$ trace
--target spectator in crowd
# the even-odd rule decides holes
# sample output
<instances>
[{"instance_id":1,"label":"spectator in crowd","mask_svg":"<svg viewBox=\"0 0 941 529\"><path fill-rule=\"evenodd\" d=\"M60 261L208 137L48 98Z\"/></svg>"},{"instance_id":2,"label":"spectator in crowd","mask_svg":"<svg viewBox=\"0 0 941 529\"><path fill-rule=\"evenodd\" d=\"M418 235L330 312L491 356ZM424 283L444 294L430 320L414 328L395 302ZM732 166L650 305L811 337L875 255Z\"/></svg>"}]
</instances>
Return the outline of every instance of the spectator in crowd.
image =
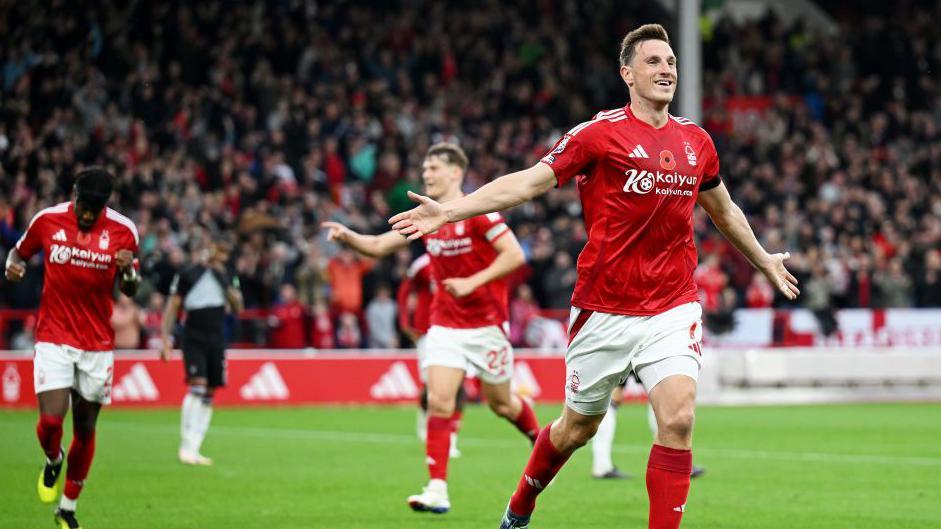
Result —
<instances>
[{"instance_id":1,"label":"spectator in crowd","mask_svg":"<svg viewBox=\"0 0 941 529\"><path fill-rule=\"evenodd\" d=\"M708 313L719 311L722 304L722 294L728 284L728 276L720 266L719 255L714 252L705 255L695 272L695 280L699 288L700 300L703 306L704 311Z\"/></svg>"},{"instance_id":2,"label":"spectator in crowd","mask_svg":"<svg viewBox=\"0 0 941 529\"><path fill-rule=\"evenodd\" d=\"M773 288L764 276L760 274L754 274L750 283L746 291L746 308L770 308L773 302L775 293Z\"/></svg>"},{"instance_id":3,"label":"spectator in crowd","mask_svg":"<svg viewBox=\"0 0 941 529\"><path fill-rule=\"evenodd\" d=\"M321 300L314 301L312 318L311 335L311 344L314 348L321 349L332 349L337 347L336 341L334 324L325 301Z\"/></svg>"},{"instance_id":4,"label":"spectator in crowd","mask_svg":"<svg viewBox=\"0 0 941 529\"><path fill-rule=\"evenodd\" d=\"M390 287L386 284L382 284L377 287L375 295L366 308L366 319L369 336L369 348L397 348L399 343L396 321L397 309L395 301L392 299Z\"/></svg>"},{"instance_id":5,"label":"spectator in crowd","mask_svg":"<svg viewBox=\"0 0 941 529\"><path fill-rule=\"evenodd\" d=\"M374 265L374 260L361 258L349 249L343 247L336 256L328 262L327 273L330 282L331 306L333 310L343 313L361 314L363 306L363 277Z\"/></svg>"},{"instance_id":6,"label":"spectator in crowd","mask_svg":"<svg viewBox=\"0 0 941 529\"><path fill-rule=\"evenodd\" d=\"M336 332L337 336L336 341L338 347L348 349L361 347L363 344L362 333L360 329L359 320L355 313L349 312L342 312L339 317L339 324Z\"/></svg>"},{"instance_id":7,"label":"spectator in crowd","mask_svg":"<svg viewBox=\"0 0 941 529\"><path fill-rule=\"evenodd\" d=\"M808 297L803 304L813 312L820 326L821 332L824 336L829 336L837 330L837 322L834 315L832 301L832 284L825 267L817 260L811 264L811 277L805 284L804 294Z\"/></svg>"},{"instance_id":8,"label":"spectator in crowd","mask_svg":"<svg viewBox=\"0 0 941 529\"><path fill-rule=\"evenodd\" d=\"M145 337L144 347L147 349L158 349L162 346L161 333L161 329L164 309L165 297L159 292L152 292L149 297L148 303L144 311L144 317L143 330Z\"/></svg>"},{"instance_id":9,"label":"spectator in crowd","mask_svg":"<svg viewBox=\"0 0 941 529\"><path fill-rule=\"evenodd\" d=\"M115 349L138 349L141 345L141 332L145 322L145 314L132 299L120 293L114 306L111 321L115 333L114 342Z\"/></svg>"},{"instance_id":10,"label":"spectator in crowd","mask_svg":"<svg viewBox=\"0 0 941 529\"><path fill-rule=\"evenodd\" d=\"M901 258L894 258L889 261L887 269L881 270L875 274L873 280L877 293L877 299L876 306L883 307L912 307L912 290L913 284L911 278L904 272Z\"/></svg>"},{"instance_id":11,"label":"spectator in crowd","mask_svg":"<svg viewBox=\"0 0 941 529\"><path fill-rule=\"evenodd\" d=\"M917 300L918 307L941 307L941 250L933 250L925 253L924 267L916 282Z\"/></svg>"},{"instance_id":12,"label":"spectator in crowd","mask_svg":"<svg viewBox=\"0 0 941 529\"><path fill-rule=\"evenodd\" d=\"M564 309L571 306L571 296L577 277L577 273L571 255L566 251L559 250L555 253L552 264L542 277L543 291L546 298L546 307L553 309Z\"/></svg>"},{"instance_id":13,"label":"spectator in crowd","mask_svg":"<svg viewBox=\"0 0 941 529\"><path fill-rule=\"evenodd\" d=\"M307 344L306 327L305 321L306 317L305 306L298 300L296 288L290 284L282 284L279 290L279 300L271 310L268 317L268 323L271 328L270 339L270 345L275 348L294 349L304 348Z\"/></svg>"},{"instance_id":14,"label":"spectator in crowd","mask_svg":"<svg viewBox=\"0 0 941 529\"><path fill-rule=\"evenodd\" d=\"M530 286L524 283L517 287L516 295L509 305L510 317L510 338L511 342L514 347L519 347L527 345L525 338L526 332L529 325L533 318L539 315L540 309L535 300Z\"/></svg>"}]
</instances>

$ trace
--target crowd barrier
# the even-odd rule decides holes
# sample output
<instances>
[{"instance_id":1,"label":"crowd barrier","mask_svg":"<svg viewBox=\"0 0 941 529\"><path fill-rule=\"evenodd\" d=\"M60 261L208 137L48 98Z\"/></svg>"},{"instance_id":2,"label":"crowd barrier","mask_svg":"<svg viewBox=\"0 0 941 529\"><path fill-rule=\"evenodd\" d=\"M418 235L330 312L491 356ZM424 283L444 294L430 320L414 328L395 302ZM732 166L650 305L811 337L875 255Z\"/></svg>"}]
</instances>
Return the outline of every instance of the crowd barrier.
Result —
<instances>
[{"instance_id":1,"label":"crowd barrier","mask_svg":"<svg viewBox=\"0 0 941 529\"><path fill-rule=\"evenodd\" d=\"M721 404L761 404L916 400L941 402L941 347L868 347L740 348L706 347L703 356L705 366L700 375L698 395L701 402ZM352 404L376 405L409 403L417 401L422 385L414 352L407 350L384 351L366 350L323 351L233 350L228 353L226 388L218 393L215 401L222 406ZM178 357L163 363L154 351L116 352L111 392L114 407L178 406L186 391L182 364ZM564 401L565 367L561 351L543 352L529 349L517 351L512 386L515 391L541 402L555 403ZM35 407L31 353L22 351L0 353L0 407ZM646 398L643 387L631 380L626 389L626 400L641 401ZM473 397L477 386L466 384Z\"/></svg>"},{"instance_id":2,"label":"crowd barrier","mask_svg":"<svg viewBox=\"0 0 941 529\"><path fill-rule=\"evenodd\" d=\"M804 309L737 309L728 315L706 314L705 341L708 346L727 348L806 347L941 347L941 309L846 309L823 314ZM265 350L278 347L270 322L271 310L251 309L238 314L238 325L233 325L229 339L233 348ZM528 346L546 350L563 349L567 341L566 330L569 314L568 310L544 310L530 321L523 335ZM35 310L0 309L0 350L14 347L12 338L24 328L35 324ZM142 329L144 346L151 347L159 343L159 328ZM303 326L303 334L311 329L309 317L302 314ZM821 317L828 319L826 327L822 326ZM313 344L305 343L288 346L301 347ZM718 325L717 320L728 320Z\"/></svg>"},{"instance_id":3,"label":"crowd barrier","mask_svg":"<svg viewBox=\"0 0 941 529\"><path fill-rule=\"evenodd\" d=\"M227 387L218 393L215 402L220 405L392 404L416 402L422 388L415 356L411 351L352 351L314 353L252 350L248 351L231 351L227 358ZM175 406L180 403L186 391L181 360L160 361L153 351L118 352L115 357L112 393L113 406L121 407ZM565 367L562 357L523 353L517 355L512 384L517 392L542 402L561 402L564 398ZM0 375L2 379L1 407L31 407L34 403L32 359L27 353L0 353ZM643 388L633 383L628 390L628 399L644 399Z\"/></svg>"}]
</instances>

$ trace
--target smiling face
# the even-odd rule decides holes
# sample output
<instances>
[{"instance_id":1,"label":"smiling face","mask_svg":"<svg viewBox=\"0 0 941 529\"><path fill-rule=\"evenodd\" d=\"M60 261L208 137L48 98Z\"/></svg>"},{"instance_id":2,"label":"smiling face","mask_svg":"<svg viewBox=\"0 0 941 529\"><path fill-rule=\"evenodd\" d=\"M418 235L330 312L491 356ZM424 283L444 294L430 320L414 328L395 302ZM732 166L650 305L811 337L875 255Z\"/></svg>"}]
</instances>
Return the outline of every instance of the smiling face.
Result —
<instances>
[{"instance_id":1,"label":"smiling face","mask_svg":"<svg viewBox=\"0 0 941 529\"><path fill-rule=\"evenodd\" d=\"M670 45L662 40L645 40L636 44L635 50L629 63L621 66L620 71L622 78L629 88L631 100L644 99L656 105L665 105L671 103L675 93L677 81L677 73L676 58Z\"/></svg>"},{"instance_id":2,"label":"smiling face","mask_svg":"<svg viewBox=\"0 0 941 529\"><path fill-rule=\"evenodd\" d=\"M450 163L444 156L430 155L423 160L422 169L422 177L425 188L425 194L435 200L439 200L441 197L450 195L461 186L463 171L457 164Z\"/></svg>"}]
</instances>

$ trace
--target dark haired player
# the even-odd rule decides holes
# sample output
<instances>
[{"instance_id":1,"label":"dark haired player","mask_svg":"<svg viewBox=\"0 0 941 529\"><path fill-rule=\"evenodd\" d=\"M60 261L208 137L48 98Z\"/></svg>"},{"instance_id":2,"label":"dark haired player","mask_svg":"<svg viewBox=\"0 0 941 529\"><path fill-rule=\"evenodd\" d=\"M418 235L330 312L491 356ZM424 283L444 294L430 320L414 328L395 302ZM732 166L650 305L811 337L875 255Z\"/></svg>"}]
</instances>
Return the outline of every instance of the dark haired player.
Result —
<instances>
[{"instance_id":1,"label":"dark haired player","mask_svg":"<svg viewBox=\"0 0 941 529\"><path fill-rule=\"evenodd\" d=\"M621 45L619 72L629 91L630 104L603 112L569 130L535 166L499 178L464 197L442 204L428 197L410 195L422 205L390 219L394 229L412 240L434 232L444 224L515 206L575 179L580 193L589 240L579 256L567 354L566 403L561 417L543 429L501 522L501 529L527 528L538 494L549 484L575 450L590 441L609 406L612 390L633 368L645 386L657 419L658 432L649 457L646 480L650 503L649 529L677 529L685 509L692 468L692 439L697 381L701 363L701 308L693 275L698 260L693 234L693 208L699 203L723 235L790 300L798 295L795 278L783 266L788 253L769 255L757 240L744 214L733 202L719 176L719 159L709 134L689 120L668 114L677 83L676 60L664 27L650 23L628 33Z\"/></svg>"},{"instance_id":2,"label":"dark haired player","mask_svg":"<svg viewBox=\"0 0 941 529\"><path fill-rule=\"evenodd\" d=\"M52 503L57 497L63 463L67 461L65 486L54 517L61 529L80 528L75 516L77 501L89 472L95 451L95 428L101 405L110 403L113 369L114 332L110 322L113 306L113 290L116 280L121 293L134 297L140 282L133 255L138 251L139 235L131 220L106 206L113 188L113 177L101 168L89 168L77 174L72 200L39 211L32 219L25 233L8 255L5 272L8 281L20 281L26 273L25 262L40 251L44 254L44 281L37 324L34 363L34 383L40 414L36 432L47 461L38 479L37 492L42 503ZM71 403L74 434L66 457L61 447L63 421Z\"/></svg>"},{"instance_id":3,"label":"dark haired player","mask_svg":"<svg viewBox=\"0 0 941 529\"><path fill-rule=\"evenodd\" d=\"M225 239L215 239L205 253L205 261L186 267L174 276L162 323L162 337L161 360L168 360L172 346L171 333L181 308L186 312L181 345L188 391L181 406L181 443L177 456L182 464L209 466L213 461L201 454L201 446L210 425L215 391L226 384L224 323L227 307L236 313L242 310L243 301L237 278L228 274L226 268L233 244Z\"/></svg>"}]
</instances>

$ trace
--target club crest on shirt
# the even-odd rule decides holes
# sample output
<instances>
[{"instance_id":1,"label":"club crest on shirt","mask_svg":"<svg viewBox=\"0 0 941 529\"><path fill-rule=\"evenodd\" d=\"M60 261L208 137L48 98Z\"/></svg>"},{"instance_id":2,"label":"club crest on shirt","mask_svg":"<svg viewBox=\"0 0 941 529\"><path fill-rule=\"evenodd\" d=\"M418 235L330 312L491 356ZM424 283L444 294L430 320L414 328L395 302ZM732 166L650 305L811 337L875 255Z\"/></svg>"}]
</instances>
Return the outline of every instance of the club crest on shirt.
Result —
<instances>
[{"instance_id":1,"label":"club crest on shirt","mask_svg":"<svg viewBox=\"0 0 941 529\"><path fill-rule=\"evenodd\" d=\"M688 141L684 141L685 147L684 149L689 165L695 167L697 164L697 159L695 151L691 145Z\"/></svg>"},{"instance_id":2,"label":"club crest on shirt","mask_svg":"<svg viewBox=\"0 0 941 529\"><path fill-rule=\"evenodd\" d=\"M109 248L110 238L108 230L103 230L100 235L99 240L99 249L103 250L107 250Z\"/></svg>"}]
</instances>

